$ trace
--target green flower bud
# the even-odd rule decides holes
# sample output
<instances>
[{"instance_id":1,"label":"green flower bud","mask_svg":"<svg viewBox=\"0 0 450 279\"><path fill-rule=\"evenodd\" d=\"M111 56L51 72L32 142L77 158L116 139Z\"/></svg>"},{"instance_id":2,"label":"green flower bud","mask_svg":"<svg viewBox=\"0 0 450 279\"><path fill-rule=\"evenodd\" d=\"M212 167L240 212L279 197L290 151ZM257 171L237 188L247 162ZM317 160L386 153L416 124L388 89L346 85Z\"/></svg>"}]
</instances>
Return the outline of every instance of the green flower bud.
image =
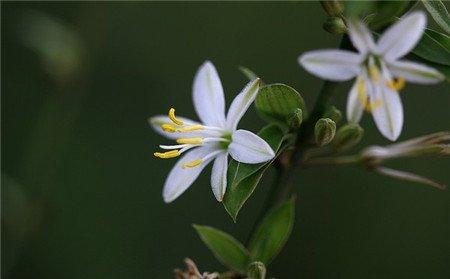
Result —
<instances>
[{"instance_id":1,"label":"green flower bud","mask_svg":"<svg viewBox=\"0 0 450 279\"><path fill-rule=\"evenodd\" d=\"M303 120L303 112L300 108L296 108L289 118L288 117L287 122L290 128L295 129L299 128Z\"/></svg>"},{"instance_id":2,"label":"green flower bud","mask_svg":"<svg viewBox=\"0 0 450 279\"><path fill-rule=\"evenodd\" d=\"M323 118L328 118L332 119L335 123L339 123L341 121L342 117L342 112L339 110L334 106L330 106L325 112L323 116Z\"/></svg>"},{"instance_id":3,"label":"green flower bud","mask_svg":"<svg viewBox=\"0 0 450 279\"><path fill-rule=\"evenodd\" d=\"M257 261L258 262L254 262L249 265L247 273L248 277L252 279L264 279L266 276L266 269L265 265L261 262Z\"/></svg>"},{"instance_id":4,"label":"green flower bud","mask_svg":"<svg viewBox=\"0 0 450 279\"><path fill-rule=\"evenodd\" d=\"M342 13L344 9L343 4L338 0L329 0L327 1L320 1L321 4L323 8L329 16L336 16L342 14Z\"/></svg>"},{"instance_id":5,"label":"green flower bud","mask_svg":"<svg viewBox=\"0 0 450 279\"><path fill-rule=\"evenodd\" d=\"M343 34L347 32L347 28L342 18L338 17L330 17L324 22L323 27L323 29L328 32L335 35L339 34Z\"/></svg>"},{"instance_id":6,"label":"green flower bud","mask_svg":"<svg viewBox=\"0 0 450 279\"><path fill-rule=\"evenodd\" d=\"M345 150L350 148L354 146L360 142L363 136L364 132L363 128L362 128L357 124L350 123L343 126L337 131L333 147L336 150Z\"/></svg>"},{"instance_id":7,"label":"green flower bud","mask_svg":"<svg viewBox=\"0 0 450 279\"><path fill-rule=\"evenodd\" d=\"M317 145L319 146L323 146L331 142L333 139L335 135L336 131L336 123L332 120L329 118L321 118L316 122L315 127L315 140Z\"/></svg>"}]
</instances>

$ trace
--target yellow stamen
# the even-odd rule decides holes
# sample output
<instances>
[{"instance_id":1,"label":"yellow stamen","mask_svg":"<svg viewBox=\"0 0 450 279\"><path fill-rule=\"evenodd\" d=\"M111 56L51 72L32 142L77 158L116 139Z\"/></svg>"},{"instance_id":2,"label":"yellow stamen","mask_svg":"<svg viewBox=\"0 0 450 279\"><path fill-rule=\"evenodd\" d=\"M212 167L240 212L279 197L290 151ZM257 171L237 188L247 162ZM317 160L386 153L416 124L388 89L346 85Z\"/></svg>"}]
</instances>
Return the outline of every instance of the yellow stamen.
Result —
<instances>
[{"instance_id":1,"label":"yellow stamen","mask_svg":"<svg viewBox=\"0 0 450 279\"><path fill-rule=\"evenodd\" d=\"M378 108L382 105L382 101L379 99L378 99L373 102L368 102L366 106L365 105L365 110L369 112L371 112Z\"/></svg>"},{"instance_id":2,"label":"yellow stamen","mask_svg":"<svg viewBox=\"0 0 450 279\"><path fill-rule=\"evenodd\" d=\"M161 127L164 131L168 132L173 133L177 131L176 127L172 124L162 124Z\"/></svg>"},{"instance_id":3,"label":"yellow stamen","mask_svg":"<svg viewBox=\"0 0 450 279\"><path fill-rule=\"evenodd\" d=\"M365 85L363 80L361 79L357 81L357 85L358 99L362 106L365 107L366 107L368 102L367 97L365 91Z\"/></svg>"},{"instance_id":4,"label":"yellow stamen","mask_svg":"<svg viewBox=\"0 0 450 279\"><path fill-rule=\"evenodd\" d=\"M201 144L203 143L203 139L201 138L180 138L176 140L177 143L182 144Z\"/></svg>"},{"instance_id":5,"label":"yellow stamen","mask_svg":"<svg viewBox=\"0 0 450 279\"><path fill-rule=\"evenodd\" d=\"M181 132L190 132L194 131L203 130L204 128L203 126L198 124L198 125L187 126L182 128L180 128L176 131Z\"/></svg>"},{"instance_id":6,"label":"yellow stamen","mask_svg":"<svg viewBox=\"0 0 450 279\"><path fill-rule=\"evenodd\" d=\"M173 123L177 125L183 125L183 121L180 120L176 118L175 114L175 110L174 108L170 108L169 113L168 111L168 116Z\"/></svg>"},{"instance_id":7,"label":"yellow stamen","mask_svg":"<svg viewBox=\"0 0 450 279\"><path fill-rule=\"evenodd\" d=\"M386 82L386 84L390 89L398 91L404 88L406 83L404 78L400 77L391 81Z\"/></svg>"},{"instance_id":8,"label":"yellow stamen","mask_svg":"<svg viewBox=\"0 0 450 279\"><path fill-rule=\"evenodd\" d=\"M379 72L377 68L375 67L377 66L372 65L370 66L369 67L369 73L371 78L374 83L378 83L379 81Z\"/></svg>"},{"instance_id":9,"label":"yellow stamen","mask_svg":"<svg viewBox=\"0 0 450 279\"><path fill-rule=\"evenodd\" d=\"M156 152L155 151L154 156L164 159L172 158L177 157L181 154L180 153L179 150L171 150L171 151L160 153L161 152Z\"/></svg>"},{"instance_id":10,"label":"yellow stamen","mask_svg":"<svg viewBox=\"0 0 450 279\"><path fill-rule=\"evenodd\" d=\"M198 159L188 162L184 163L182 166L183 169L189 168L193 168L198 166L202 163L202 159Z\"/></svg>"}]
</instances>

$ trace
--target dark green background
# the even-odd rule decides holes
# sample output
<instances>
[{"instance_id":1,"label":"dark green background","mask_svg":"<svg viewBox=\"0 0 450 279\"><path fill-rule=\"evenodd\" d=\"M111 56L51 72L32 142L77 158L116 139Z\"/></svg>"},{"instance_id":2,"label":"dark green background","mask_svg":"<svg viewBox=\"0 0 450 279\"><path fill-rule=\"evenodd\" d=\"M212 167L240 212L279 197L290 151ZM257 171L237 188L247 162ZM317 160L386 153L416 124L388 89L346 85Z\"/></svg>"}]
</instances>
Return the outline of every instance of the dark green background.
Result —
<instances>
[{"instance_id":1,"label":"dark green background","mask_svg":"<svg viewBox=\"0 0 450 279\"><path fill-rule=\"evenodd\" d=\"M301 69L296 61L299 54L310 49L337 47L340 38L322 31L321 26L325 17L318 3L81 3L8 3L2 2L2 229L2 278L170 278L172 268L182 266L182 259L187 256L195 260L202 270L223 270L192 230L191 223L212 225L245 240L265 196L270 173L241 212L237 224L233 223L220 204L215 201L208 183L209 168L190 189L172 204L164 204L161 195L162 186L173 161L162 161L151 156L157 145L169 142L153 133L146 121L149 116L164 113L173 105L182 116L194 117L190 87L196 69L206 59L212 60L221 75L228 104L247 81L237 70L238 65L248 66L269 82L282 82L297 88L311 107L322 82ZM450 278L450 192L436 190L426 186L396 181L355 167L309 169L298 172L295 189L298 194L294 231L285 248L270 266L270 275L279 278ZM65 76L46 70L45 57L24 45L21 30L29 27L26 15L35 10L61 23L78 35L82 49L78 59L80 71ZM445 84L429 87L408 85L402 94L405 107L405 124L401 140L449 128L449 85ZM427 159L406 160L393 166L417 172L450 183L449 163L443 159ZM369 115L361 122L366 131L365 144L387 144L375 129ZM251 109L240 125L257 131L263 124ZM344 85L334 100L338 107L344 108L348 85Z\"/></svg>"}]
</instances>

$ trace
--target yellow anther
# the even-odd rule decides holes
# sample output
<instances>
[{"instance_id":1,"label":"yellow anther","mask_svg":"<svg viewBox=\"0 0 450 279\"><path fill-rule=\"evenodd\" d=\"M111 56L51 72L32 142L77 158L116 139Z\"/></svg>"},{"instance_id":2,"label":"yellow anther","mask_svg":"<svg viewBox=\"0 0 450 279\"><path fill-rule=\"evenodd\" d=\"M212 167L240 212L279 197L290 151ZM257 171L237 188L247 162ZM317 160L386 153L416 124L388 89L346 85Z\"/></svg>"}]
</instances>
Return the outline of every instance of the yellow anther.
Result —
<instances>
[{"instance_id":1,"label":"yellow anther","mask_svg":"<svg viewBox=\"0 0 450 279\"><path fill-rule=\"evenodd\" d=\"M386 82L386 84L390 89L398 91L404 88L406 83L404 78L400 77L391 81Z\"/></svg>"},{"instance_id":2,"label":"yellow anther","mask_svg":"<svg viewBox=\"0 0 450 279\"><path fill-rule=\"evenodd\" d=\"M372 65L370 66L369 67L369 73L371 78L374 83L378 83L380 78L379 77L379 72L376 66Z\"/></svg>"},{"instance_id":3,"label":"yellow anther","mask_svg":"<svg viewBox=\"0 0 450 279\"><path fill-rule=\"evenodd\" d=\"M203 139L201 138L180 138L176 140L177 143L182 144L201 144L203 143Z\"/></svg>"},{"instance_id":4,"label":"yellow anther","mask_svg":"<svg viewBox=\"0 0 450 279\"><path fill-rule=\"evenodd\" d=\"M202 130L205 128L201 125L197 124L197 125L188 126L181 128L177 129L178 132L189 132Z\"/></svg>"},{"instance_id":5,"label":"yellow anther","mask_svg":"<svg viewBox=\"0 0 450 279\"><path fill-rule=\"evenodd\" d=\"M164 131L168 132L173 133L177 131L176 127L172 124L162 124L161 127Z\"/></svg>"},{"instance_id":6,"label":"yellow anther","mask_svg":"<svg viewBox=\"0 0 450 279\"><path fill-rule=\"evenodd\" d=\"M371 112L378 108L382 105L382 101L379 99L378 99L373 102L368 102L365 107L365 110L369 112Z\"/></svg>"},{"instance_id":7,"label":"yellow anther","mask_svg":"<svg viewBox=\"0 0 450 279\"><path fill-rule=\"evenodd\" d=\"M366 107L368 102L367 97L365 91L365 86L364 81L360 79L360 80L357 81L357 87L358 99L362 106L365 107Z\"/></svg>"},{"instance_id":8,"label":"yellow anther","mask_svg":"<svg viewBox=\"0 0 450 279\"><path fill-rule=\"evenodd\" d=\"M160 153L161 152L156 152L155 151L154 156L164 159L172 158L177 157L181 154L180 153L179 150L171 150L171 151Z\"/></svg>"},{"instance_id":9,"label":"yellow anther","mask_svg":"<svg viewBox=\"0 0 450 279\"><path fill-rule=\"evenodd\" d=\"M183 121L180 120L176 118L175 114L175 110L174 108L170 108L169 113L168 111L168 116L173 123L177 125L183 125Z\"/></svg>"},{"instance_id":10,"label":"yellow anther","mask_svg":"<svg viewBox=\"0 0 450 279\"><path fill-rule=\"evenodd\" d=\"M184 163L182 166L183 169L189 168L193 168L198 166L202 163L202 159L198 159L188 162Z\"/></svg>"}]
</instances>

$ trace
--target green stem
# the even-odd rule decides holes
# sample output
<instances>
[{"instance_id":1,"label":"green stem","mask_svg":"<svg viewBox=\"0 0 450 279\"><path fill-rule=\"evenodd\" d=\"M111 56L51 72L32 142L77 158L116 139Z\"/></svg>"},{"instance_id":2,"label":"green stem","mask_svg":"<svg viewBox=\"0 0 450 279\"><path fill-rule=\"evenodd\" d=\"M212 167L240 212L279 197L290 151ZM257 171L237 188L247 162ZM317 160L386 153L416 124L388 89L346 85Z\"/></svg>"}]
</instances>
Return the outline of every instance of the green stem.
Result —
<instances>
[{"instance_id":1,"label":"green stem","mask_svg":"<svg viewBox=\"0 0 450 279\"><path fill-rule=\"evenodd\" d=\"M288 159L281 159L279 165L277 176L267 197L260 214L256 221L250 234L250 238L257 226L271 208L282 203L288 199L293 189L293 180L295 172L302 160L305 150L307 149L314 134L314 128L315 124L322 116L327 108L338 85L338 83L329 81L325 81L320 92L316 102L307 120L302 125L299 130L297 139L294 151L285 151L280 157L287 155ZM347 36L344 36L339 47L342 49L348 49L350 46L350 42Z\"/></svg>"}]
</instances>

